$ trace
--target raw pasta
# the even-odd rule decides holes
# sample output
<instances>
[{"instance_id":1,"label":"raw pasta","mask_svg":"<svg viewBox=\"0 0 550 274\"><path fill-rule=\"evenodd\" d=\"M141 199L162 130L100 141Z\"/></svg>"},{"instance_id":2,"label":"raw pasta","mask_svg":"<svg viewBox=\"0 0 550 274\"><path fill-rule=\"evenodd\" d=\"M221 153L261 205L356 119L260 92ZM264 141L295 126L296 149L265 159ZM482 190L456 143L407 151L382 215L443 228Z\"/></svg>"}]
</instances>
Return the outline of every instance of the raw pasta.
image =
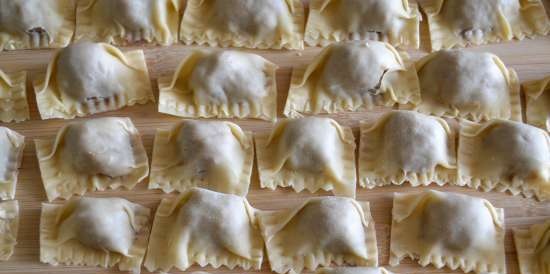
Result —
<instances>
[{"instance_id":1,"label":"raw pasta","mask_svg":"<svg viewBox=\"0 0 550 274\"><path fill-rule=\"evenodd\" d=\"M421 16L416 3L405 0L311 0L308 19L305 31L305 41L309 46L324 45L334 41L355 40L379 40L388 42L395 46L409 48L419 48L420 41L419 36L419 27Z\"/></svg>"},{"instance_id":2,"label":"raw pasta","mask_svg":"<svg viewBox=\"0 0 550 274\"><path fill-rule=\"evenodd\" d=\"M251 268L260 269L263 257L263 243L255 215L255 211L250 205L245 198L236 195L219 193L204 189L194 188L176 198L168 199L163 199L157 210L150 239L145 266L149 271L159 271L168 272L173 266L184 271L195 263L203 267L209 264L215 268L226 266L231 269L237 266L247 270Z\"/></svg>"},{"instance_id":3,"label":"raw pasta","mask_svg":"<svg viewBox=\"0 0 550 274\"><path fill-rule=\"evenodd\" d=\"M179 123L170 130L158 130L155 138L149 185L150 189L159 188L166 192L178 191L182 192L196 186L211 189L215 191L246 196L249 187L254 157L254 147L251 133L245 132L237 125L229 122L211 121L198 121L186 120Z\"/></svg>"},{"instance_id":4,"label":"raw pasta","mask_svg":"<svg viewBox=\"0 0 550 274\"><path fill-rule=\"evenodd\" d=\"M184 13L180 29L180 39L185 44L194 44L227 47L239 47L269 49L303 49L303 33L305 17L303 4L301 0L265 0L261 1L253 0L188 0L186 9Z\"/></svg>"},{"instance_id":5,"label":"raw pasta","mask_svg":"<svg viewBox=\"0 0 550 274\"><path fill-rule=\"evenodd\" d=\"M536 224L527 229L514 229L514 239L516 247L520 270L521 274L550 274L550 220L548 220L544 223Z\"/></svg>"},{"instance_id":6,"label":"raw pasta","mask_svg":"<svg viewBox=\"0 0 550 274\"><path fill-rule=\"evenodd\" d=\"M139 274L146 249L150 218L150 209L120 198L96 198L84 197L70 200L64 204L42 204L42 209L40 225L40 261L56 266L60 264L71 265L99 266L105 268L116 266L122 271L130 271L135 274Z\"/></svg>"},{"instance_id":7,"label":"raw pasta","mask_svg":"<svg viewBox=\"0 0 550 274\"><path fill-rule=\"evenodd\" d=\"M385 106L390 107L398 103L415 105L420 103L420 93L418 79L414 65L405 52L398 52L390 44L374 41L366 42L350 42L334 44L324 49L309 66L302 68L294 68L288 96L284 112L285 116L298 117L303 113L311 114L324 113L334 113L346 111L356 111L360 109L371 109L376 106Z\"/></svg>"},{"instance_id":8,"label":"raw pasta","mask_svg":"<svg viewBox=\"0 0 550 274\"><path fill-rule=\"evenodd\" d=\"M14 199L18 179L19 169L22 160L25 143L25 138L16 132L4 127L0 127L0 200Z\"/></svg>"},{"instance_id":9,"label":"raw pasta","mask_svg":"<svg viewBox=\"0 0 550 274\"><path fill-rule=\"evenodd\" d=\"M546 130L550 132L550 76L541 80L528 82L523 85L524 90L526 97L526 121L530 124Z\"/></svg>"},{"instance_id":10,"label":"raw pasta","mask_svg":"<svg viewBox=\"0 0 550 274\"><path fill-rule=\"evenodd\" d=\"M0 202L0 261L7 261L13 254L16 243L17 245L17 240L19 221L19 206L18 201L14 200L8 201Z\"/></svg>"},{"instance_id":11,"label":"raw pasta","mask_svg":"<svg viewBox=\"0 0 550 274\"><path fill-rule=\"evenodd\" d=\"M159 112L165 113L182 117L229 118L252 118L268 120L275 120L277 116L277 91L275 73L277 66L258 55L228 50L226 51L195 51L188 55L181 63L172 78L160 78L159 83L160 96L159 101Z\"/></svg>"},{"instance_id":12,"label":"raw pasta","mask_svg":"<svg viewBox=\"0 0 550 274\"><path fill-rule=\"evenodd\" d=\"M391 274L393 273L389 271L382 267L338 267L334 268L322 268L316 271L316 274Z\"/></svg>"},{"instance_id":13,"label":"raw pasta","mask_svg":"<svg viewBox=\"0 0 550 274\"><path fill-rule=\"evenodd\" d=\"M260 134L255 136L257 159L261 187L274 189L278 186L285 187L292 187L295 191L299 192L305 189L311 192L321 190L332 191L338 195L355 197L356 178L355 157L355 143L353 134L350 128L342 127L333 119L311 117L305 118L284 120L276 124L271 134Z\"/></svg>"},{"instance_id":14,"label":"raw pasta","mask_svg":"<svg viewBox=\"0 0 550 274\"><path fill-rule=\"evenodd\" d=\"M138 131L129 118L120 118L108 117L70 123L60 130L55 139L43 140L35 140L37 155L42 178L47 196L50 201L60 197L66 199L75 194L82 195L87 191L104 190L108 188L115 189L122 187L130 189L147 177L149 170L148 159Z\"/></svg>"},{"instance_id":15,"label":"raw pasta","mask_svg":"<svg viewBox=\"0 0 550 274\"><path fill-rule=\"evenodd\" d=\"M13 122L11 121L20 122L29 119L29 110L26 93L26 82L27 76L26 72L12 73L8 74L0 70L0 121L6 123Z\"/></svg>"},{"instance_id":16,"label":"raw pasta","mask_svg":"<svg viewBox=\"0 0 550 274\"><path fill-rule=\"evenodd\" d=\"M395 266L405 257L417 260L420 265L424 266L431 264L438 268L446 266L453 270L460 269L465 272L506 274L504 239L505 234L504 221L504 210L493 207L488 200L459 194L429 190L421 193L395 194L392 213L391 241L390 246L390 265Z\"/></svg>"},{"instance_id":17,"label":"raw pasta","mask_svg":"<svg viewBox=\"0 0 550 274\"><path fill-rule=\"evenodd\" d=\"M38 108L42 119L60 118L69 119L118 109L136 104L143 104L149 101L154 101L153 95L143 51L139 50L124 53L112 46L100 43L79 42L57 52L49 65L44 79L35 82L34 87L36 95Z\"/></svg>"}]
</instances>

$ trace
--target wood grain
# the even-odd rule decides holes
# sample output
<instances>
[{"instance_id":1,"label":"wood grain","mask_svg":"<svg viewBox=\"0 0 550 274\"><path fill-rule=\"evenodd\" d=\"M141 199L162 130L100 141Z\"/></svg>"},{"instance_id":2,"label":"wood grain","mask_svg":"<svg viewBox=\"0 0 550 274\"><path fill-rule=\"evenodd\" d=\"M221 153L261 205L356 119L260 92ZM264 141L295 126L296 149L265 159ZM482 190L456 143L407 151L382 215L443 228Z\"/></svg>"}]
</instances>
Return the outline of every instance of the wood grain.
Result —
<instances>
[{"instance_id":1,"label":"wood grain","mask_svg":"<svg viewBox=\"0 0 550 274\"><path fill-rule=\"evenodd\" d=\"M31 114L31 121L6 125L26 136L26 146L17 188L16 199L20 201L21 215L18 243L14 255L9 261L0 263L0 273L120 273L117 269L102 269L91 267L52 267L39 262L39 239L38 230L41 203L46 199L39 173L33 140L37 138L51 137L68 121L58 120L40 121L33 93L28 89ZM488 199L497 207L505 208L507 232L506 239L506 256L508 273L513 274L519 273L511 232L511 228L524 227L550 218L550 202L543 203L521 197L515 197L505 193L484 193L469 189L456 187L430 187L430 188L463 193ZM521 81L537 79L550 74L550 36L534 39L473 48L469 50L493 52L502 58L507 65L516 69ZM417 192L423 189L406 186L377 188L373 190L358 189L357 199L370 202L373 216L376 223L380 265L384 266L388 264L392 197L393 192ZM158 113L155 104L151 103L95 116L127 116L131 118L142 134L144 143L150 158L155 129L160 128L168 128L180 119ZM282 111L286 97L292 67L308 64L321 49L309 48L303 51L265 51L247 50L261 55L277 64L280 68L277 73L279 116ZM25 50L24 51L0 52L0 69L10 72L28 70L30 81L45 71L53 50ZM166 47L145 47L144 49L157 98L156 78L172 74L180 60L194 48L180 45ZM279 189L275 191L260 189L256 171L248 198L252 205L260 209L276 209L289 207L307 197L325 195L328 193L295 193L288 189ZM143 181L134 190L122 191L108 191L100 193L90 193L89 196L109 197L113 196L122 197L155 209L162 197L170 196L159 191L146 190L147 181ZM368 112L348 113L328 115L344 125L352 127L357 135L359 121L366 119L373 119L388 109L381 108ZM433 267L422 268L410 260L405 260L399 267L388 268L398 273L462 273L445 269L437 269ZM257 132L267 132L272 127L272 123L256 120L233 120L245 129ZM214 273L241 273L246 272L269 273L269 267L266 261L261 271L250 271L193 267L187 271L205 270ZM412 58L416 59L426 54L426 50L409 51ZM425 25L423 23L423 47L427 45ZM550 6L550 0L544 2ZM171 273L181 273L175 270Z\"/></svg>"}]
</instances>

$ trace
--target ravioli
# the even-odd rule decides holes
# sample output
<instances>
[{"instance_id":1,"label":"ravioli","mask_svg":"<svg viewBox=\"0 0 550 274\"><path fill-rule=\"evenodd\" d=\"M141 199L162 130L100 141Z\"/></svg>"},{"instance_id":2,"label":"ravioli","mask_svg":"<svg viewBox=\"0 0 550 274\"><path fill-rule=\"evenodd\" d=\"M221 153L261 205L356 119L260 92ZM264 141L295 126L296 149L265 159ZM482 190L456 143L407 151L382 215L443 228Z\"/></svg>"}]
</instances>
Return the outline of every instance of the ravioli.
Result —
<instances>
[{"instance_id":1,"label":"ravioli","mask_svg":"<svg viewBox=\"0 0 550 274\"><path fill-rule=\"evenodd\" d=\"M540 200L550 200L550 138L547 131L522 123L502 120L494 120L483 124L463 123L459 139L458 162L459 184L475 188L480 188L486 191L494 189L501 191L510 191L513 195L522 194L527 197L535 197Z\"/></svg>"},{"instance_id":2,"label":"ravioli","mask_svg":"<svg viewBox=\"0 0 550 274\"><path fill-rule=\"evenodd\" d=\"M17 180L18 180L19 168L21 164L25 142L25 138L16 132L5 127L0 127L0 200L5 200L14 199L15 195Z\"/></svg>"},{"instance_id":3,"label":"ravioli","mask_svg":"<svg viewBox=\"0 0 550 274\"><path fill-rule=\"evenodd\" d=\"M63 204L42 204L42 210L40 224L40 261L56 266L60 264L69 265L99 266L105 268L109 268L117 265L121 271L130 271L135 274L139 274L145 253L149 231L150 209L120 198L99 198L83 197L77 199L73 199Z\"/></svg>"},{"instance_id":4,"label":"ravioli","mask_svg":"<svg viewBox=\"0 0 550 274\"><path fill-rule=\"evenodd\" d=\"M13 254L15 246L17 243L17 239L19 223L19 206L18 201L14 200L0 202L0 261L7 261Z\"/></svg>"},{"instance_id":5,"label":"ravioli","mask_svg":"<svg viewBox=\"0 0 550 274\"><path fill-rule=\"evenodd\" d=\"M275 120L277 116L277 90L275 73L277 66L258 55L235 51L201 51L197 50L188 55L181 63L172 78L160 78L159 83L160 96L159 101L159 112L182 117L227 118L253 118L267 120Z\"/></svg>"},{"instance_id":6,"label":"ravioli","mask_svg":"<svg viewBox=\"0 0 550 274\"><path fill-rule=\"evenodd\" d=\"M284 120L276 124L274 128L270 134L256 134L255 139L258 169L261 187L265 188L274 189L278 186L285 187L292 187L295 191L299 192L305 189L311 192L322 190L331 191L338 195L355 197L356 178L355 157L355 142L351 128L341 127L334 119L310 117L309 118L293 119Z\"/></svg>"},{"instance_id":7,"label":"ravioli","mask_svg":"<svg viewBox=\"0 0 550 274\"><path fill-rule=\"evenodd\" d=\"M528 82L523 85L524 90L526 97L526 121L530 124L546 130L550 132L550 76L541 80Z\"/></svg>"},{"instance_id":8,"label":"ravioli","mask_svg":"<svg viewBox=\"0 0 550 274\"><path fill-rule=\"evenodd\" d=\"M462 118L478 122L497 118L515 120L521 120L520 86L516 73L513 69L507 67L497 56L490 53L459 50L443 50L426 56L416 63L420 85L422 102L413 108L418 111L438 116L445 116Z\"/></svg>"},{"instance_id":9,"label":"ravioli","mask_svg":"<svg viewBox=\"0 0 550 274\"><path fill-rule=\"evenodd\" d=\"M317 197L312 198L293 208L277 211L265 211L258 214L271 270L277 273L299 273L304 269L313 270L320 266L341 265L374 266L378 264L378 256L374 223L371 216L368 202L358 202L351 198L337 197Z\"/></svg>"},{"instance_id":10,"label":"ravioli","mask_svg":"<svg viewBox=\"0 0 550 274\"><path fill-rule=\"evenodd\" d=\"M389 271L382 267L338 267L334 268L322 268L316 271L316 274L391 274L393 273Z\"/></svg>"},{"instance_id":11,"label":"ravioli","mask_svg":"<svg viewBox=\"0 0 550 274\"><path fill-rule=\"evenodd\" d=\"M521 274L550 274L550 219L545 222L540 224L536 224L527 229L514 229L514 238L520 270Z\"/></svg>"},{"instance_id":12,"label":"ravioli","mask_svg":"<svg viewBox=\"0 0 550 274\"><path fill-rule=\"evenodd\" d=\"M215 268L225 266L231 269L237 266L246 270L251 269L260 269L263 257L263 243L255 215L255 211L250 205L245 198L230 194L225 194L199 188L194 188L176 198L170 199L163 199L157 210L150 239L145 266L149 271L157 271L168 272L173 266L183 271L195 263L202 267L209 265Z\"/></svg>"},{"instance_id":13,"label":"ravioli","mask_svg":"<svg viewBox=\"0 0 550 274\"><path fill-rule=\"evenodd\" d=\"M35 140L37 155L42 179L48 200L52 201L58 197L66 199L76 194L81 195L88 191L103 190L108 188L115 189L122 187L130 189L147 177L149 170L148 159L138 131L129 118L121 118L107 117L69 123L60 130L55 139L41 140Z\"/></svg>"},{"instance_id":14,"label":"ravioli","mask_svg":"<svg viewBox=\"0 0 550 274\"><path fill-rule=\"evenodd\" d=\"M298 117L304 114L333 113L363 109L371 109L376 106L392 106L397 103L404 104L410 103L414 105L420 103L420 93L418 80L414 65L406 53L396 51L390 44L374 41L366 42L350 42L334 44L324 49L311 64L303 68L297 68L293 70L289 93L284 111L285 116Z\"/></svg>"},{"instance_id":15,"label":"ravioli","mask_svg":"<svg viewBox=\"0 0 550 274\"><path fill-rule=\"evenodd\" d=\"M188 0L180 28L180 40L187 45L193 44L226 47L238 47L268 49L303 49L303 33L305 17L303 4L301 0L265 0L261 1L251 0Z\"/></svg>"},{"instance_id":16,"label":"ravioli","mask_svg":"<svg viewBox=\"0 0 550 274\"><path fill-rule=\"evenodd\" d=\"M419 32L419 25L422 18L416 3L411 3L407 0L311 0L309 14L305 32L305 41L309 46L325 45L331 42L350 40L378 40L387 42L395 46L410 48L419 48L420 41Z\"/></svg>"},{"instance_id":17,"label":"ravioli","mask_svg":"<svg viewBox=\"0 0 550 274\"><path fill-rule=\"evenodd\" d=\"M67 46L70 42L74 33L75 15L75 0L0 0L0 50L8 50L38 48L58 48Z\"/></svg>"},{"instance_id":18,"label":"ravioli","mask_svg":"<svg viewBox=\"0 0 550 274\"><path fill-rule=\"evenodd\" d=\"M184 120L168 130L158 130L154 140L153 157L149 182L149 189L159 188L166 192L178 191L182 192L196 186L210 189L215 191L245 196L248 192L254 158L254 147L251 133L245 132L237 125L229 122L211 121L200 121Z\"/></svg>"},{"instance_id":19,"label":"ravioli","mask_svg":"<svg viewBox=\"0 0 550 274\"><path fill-rule=\"evenodd\" d=\"M124 53L112 46L100 43L79 42L57 52L49 65L44 79L35 82L34 86L38 109L42 119L61 118L68 119L119 109L123 107L154 101L153 95L143 51L139 50Z\"/></svg>"},{"instance_id":20,"label":"ravioli","mask_svg":"<svg viewBox=\"0 0 550 274\"><path fill-rule=\"evenodd\" d=\"M504 210L492 206L488 200L459 194L429 190L421 193L395 193L393 203L390 251L390 265L395 266L405 257L417 260L420 265L424 266L431 264L438 268L447 267L453 270L460 269L465 272L506 274L504 239L505 234L504 221Z\"/></svg>"},{"instance_id":21,"label":"ravioli","mask_svg":"<svg viewBox=\"0 0 550 274\"><path fill-rule=\"evenodd\" d=\"M26 93L26 82L27 76L26 72L12 73L5 73L0 69L0 122L8 123L13 121L20 122L29 119L29 110Z\"/></svg>"},{"instance_id":22,"label":"ravioli","mask_svg":"<svg viewBox=\"0 0 550 274\"><path fill-rule=\"evenodd\" d=\"M539 0L530 0L526 1L518 0L433 0L420 2L421 6L427 16L432 50L446 49L454 47L462 47L470 45L478 45L511 40L515 38L519 40L537 35L546 35L550 30L550 21L545 11L543 3Z\"/></svg>"},{"instance_id":23,"label":"ravioli","mask_svg":"<svg viewBox=\"0 0 550 274\"><path fill-rule=\"evenodd\" d=\"M123 45L139 43L154 43L164 45L169 45L177 42L178 38L179 16L180 12L183 8L182 0L85 0L77 2L77 8L75 40L89 40L99 42L104 42L119 45Z\"/></svg>"},{"instance_id":24,"label":"ravioli","mask_svg":"<svg viewBox=\"0 0 550 274\"><path fill-rule=\"evenodd\" d=\"M393 111L384 115L378 120L374 122L362 122L361 127L361 134L359 154L359 181L361 186L369 188L394 184L399 185L408 182L413 186L426 186L433 182L439 185L450 183L456 183L456 153L455 134L446 121L440 118L409 111Z\"/></svg>"}]
</instances>

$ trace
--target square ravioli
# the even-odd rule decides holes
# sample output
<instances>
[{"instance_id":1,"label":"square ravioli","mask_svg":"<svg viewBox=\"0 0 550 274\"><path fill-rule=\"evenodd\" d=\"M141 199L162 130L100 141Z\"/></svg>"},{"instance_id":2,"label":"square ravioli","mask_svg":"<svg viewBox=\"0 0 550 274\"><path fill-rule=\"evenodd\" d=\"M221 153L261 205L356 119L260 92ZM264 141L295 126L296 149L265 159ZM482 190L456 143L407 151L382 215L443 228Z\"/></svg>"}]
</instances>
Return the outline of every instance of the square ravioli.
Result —
<instances>
[{"instance_id":1,"label":"square ravioli","mask_svg":"<svg viewBox=\"0 0 550 274\"><path fill-rule=\"evenodd\" d=\"M225 266L229 268L240 267L246 270L251 269L260 270L263 258L263 243L255 215L255 211L244 197L229 194L225 194L199 188L194 188L176 198L162 200L157 210L149 243L146 260L144 266L150 271L168 272L173 267L183 271L195 263L203 267L210 265L215 268Z\"/></svg>"},{"instance_id":2,"label":"square ravioli","mask_svg":"<svg viewBox=\"0 0 550 274\"><path fill-rule=\"evenodd\" d=\"M119 45L124 45L138 43L154 43L164 45L169 45L178 42L179 15L183 7L183 0L81 0L77 2L77 8L75 40L89 40L99 42L104 42Z\"/></svg>"},{"instance_id":3,"label":"square ravioli","mask_svg":"<svg viewBox=\"0 0 550 274\"><path fill-rule=\"evenodd\" d=\"M120 271L130 271L134 274L139 274L146 249L148 234L149 236L150 209L120 198L101 198L81 197L83 198L72 199L63 204L53 204L43 203L40 222L40 261L56 266L60 264L69 265L97 266L107 268L117 265Z\"/></svg>"},{"instance_id":4,"label":"square ravioli","mask_svg":"<svg viewBox=\"0 0 550 274\"><path fill-rule=\"evenodd\" d=\"M17 245L17 240L19 221L19 206L18 201L12 200L8 201L0 202L0 261L7 261L13 254L16 243Z\"/></svg>"},{"instance_id":5,"label":"square ravioli","mask_svg":"<svg viewBox=\"0 0 550 274\"><path fill-rule=\"evenodd\" d=\"M521 274L550 274L550 218L545 222L540 224L536 224L527 229L514 229L514 240L516 248L520 271Z\"/></svg>"},{"instance_id":6,"label":"square ravioli","mask_svg":"<svg viewBox=\"0 0 550 274\"><path fill-rule=\"evenodd\" d=\"M26 72L12 73L6 73L0 70L0 122L8 123L13 121L20 122L29 119L29 110L26 92L26 82L27 76Z\"/></svg>"},{"instance_id":7,"label":"square ravioli","mask_svg":"<svg viewBox=\"0 0 550 274\"><path fill-rule=\"evenodd\" d=\"M419 25L422 18L416 3L411 3L407 0L311 0L304 40L309 46L324 45L335 41L356 40L378 40L387 42L395 46L407 48L419 48L420 41L419 32Z\"/></svg>"},{"instance_id":8,"label":"square ravioli","mask_svg":"<svg viewBox=\"0 0 550 274\"><path fill-rule=\"evenodd\" d=\"M382 267L336 267L334 268L323 268L319 269L314 273L319 274L394 274Z\"/></svg>"},{"instance_id":9,"label":"square ravioli","mask_svg":"<svg viewBox=\"0 0 550 274\"><path fill-rule=\"evenodd\" d=\"M14 199L15 196L16 186L18 179L19 169L22 161L25 144L25 137L16 132L5 127L0 127L0 200L7 200Z\"/></svg>"},{"instance_id":10,"label":"square ravioli","mask_svg":"<svg viewBox=\"0 0 550 274\"><path fill-rule=\"evenodd\" d=\"M402 106L402 108L412 108L420 112L440 116L456 117L476 121L488 120L497 118L515 120L521 120L520 84L516 73L513 69L507 67L498 56L490 53L461 50L444 50L427 55L416 62L416 67L420 84L422 102L416 106Z\"/></svg>"},{"instance_id":11,"label":"square ravioli","mask_svg":"<svg viewBox=\"0 0 550 274\"><path fill-rule=\"evenodd\" d=\"M180 28L180 39L183 43L188 45L192 44L227 47L238 47L268 49L303 49L303 33L305 17L303 4L301 0L265 0L261 1L253 0L188 0Z\"/></svg>"},{"instance_id":12,"label":"square ravioli","mask_svg":"<svg viewBox=\"0 0 550 274\"><path fill-rule=\"evenodd\" d=\"M38 48L59 48L67 46L73 37L75 21L75 0L2 0L0 3L0 51L7 50Z\"/></svg>"},{"instance_id":13,"label":"square ravioli","mask_svg":"<svg viewBox=\"0 0 550 274\"><path fill-rule=\"evenodd\" d=\"M361 123L361 131L359 155L359 182L361 186L369 188L394 184L399 185L408 182L413 186L426 186L432 183L440 185L456 183L456 134L444 119L410 111L393 111L383 115L379 120Z\"/></svg>"},{"instance_id":14,"label":"square ravioli","mask_svg":"<svg viewBox=\"0 0 550 274\"><path fill-rule=\"evenodd\" d=\"M405 257L417 260L420 265L425 266L431 264L438 268L447 267L453 270L460 269L465 272L506 274L504 239L505 233L504 210L492 206L488 200L461 194L429 190L419 193L395 193L392 212L392 218L390 252L390 265L395 266Z\"/></svg>"},{"instance_id":15,"label":"square ravioli","mask_svg":"<svg viewBox=\"0 0 550 274\"><path fill-rule=\"evenodd\" d=\"M432 50L446 49L454 47L462 47L470 45L478 45L511 40L515 38L519 40L537 35L546 35L550 30L550 20L546 14L544 6L541 0L430 0L419 2L427 16Z\"/></svg>"},{"instance_id":16,"label":"square ravioli","mask_svg":"<svg viewBox=\"0 0 550 274\"><path fill-rule=\"evenodd\" d=\"M244 131L237 125L229 122L213 121L200 121L184 120L168 130L158 130L155 137L149 184L149 189L155 189L159 188L166 192L178 191L182 192L197 186L220 192L246 196L250 183L254 158L254 150L252 134Z\"/></svg>"},{"instance_id":17,"label":"square ravioli","mask_svg":"<svg viewBox=\"0 0 550 274\"><path fill-rule=\"evenodd\" d=\"M277 123L270 134L255 134L255 141L257 157L257 162L261 187L265 188L274 189L278 186L285 187L292 187L295 191L299 192L305 189L311 192L322 190L331 191L338 195L355 197L356 179L355 154L355 142L352 130L346 127L341 127L336 121L327 118L307 117L309 118L289 119Z\"/></svg>"},{"instance_id":18,"label":"square ravioli","mask_svg":"<svg viewBox=\"0 0 550 274\"><path fill-rule=\"evenodd\" d=\"M80 42L69 46L57 52L50 63L43 79L34 82L34 87L38 109L42 119L60 118L69 119L85 116L96 113L110 111L137 104L144 104L149 101L154 101L152 90L144 54L142 50L131 51L124 53L118 49L107 44L100 43Z\"/></svg>"},{"instance_id":19,"label":"square ravioli","mask_svg":"<svg viewBox=\"0 0 550 274\"><path fill-rule=\"evenodd\" d=\"M274 121L277 117L277 97L276 74L277 66L259 55L231 50L219 51L206 51L196 50L187 55L177 69L172 78L159 78L159 112L182 117L227 118L253 118Z\"/></svg>"},{"instance_id":20,"label":"square ravioli","mask_svg":"<svg viewBox=\"0 0 550 274\"><path fill-rule=\"evenodd\" d=\"M129 118L106 117L69 123L59 130L55 139L35 140L36 150L43 184L49 201L59 198L66 199L76 194L81 195L88 191L103 190L108 188L115 189L122 187L130 189L147 177L149 170L148 158L138 131Z\"/></svg>"},{"instance_id":21,"label":"square ravioli","mask_svg":"<svg viewBox=\"0 0 550 274\"><path fill-rule=\"evenodd\" d=\"M371 109L376 106L385 106L390 107L396 104L420 104L420 96L419 83L414 65L405 52L398 52L389 44L375 41L361 42L354 41L336 44L329 46L322 51L309 66L293 69L290 88L284 111L285 116L298 117L304 114L333 113L363 109Z\"/></svg>"},{"instance_id":22,"label":"square ravioli","mask_svg":"<svg viewBox=\"0 0 550 274\"><path fill-rule=\"evenodd\" d=\"M351 198L339 197L318 197L310 199L295 207L283 210L259 212L260 224L265 243L271 270L277 273L300 273L303 269L314 270L321 266L339 265L374 266L378 264L378 255L374 223L371 216L368 202L358 202Z\"/></svg>"},{"instance_id":23,"label":"square ravioli","mask_svg":"<svg viewBox=\"0 0 550 274\"><path fill-rule=\"evenodd\" d=\"M546 130L550 132L550 76L541 80L528 82L523 85L524 92L526 96L526 121L530 124Z\"/></svg>"},{"instance_id":24,"label":"square ravioli","mask_svg":"<svg viewBox=\"0 0 550 274\"><path fill-rule=\"evenodd\" d=\"M481 124L462 122L459 140L458 163L459 184L475 188L480 188L486 191L495 189L501 191L510 191L513 195L521 194L527 197L535 197L542 201L550 199L550 138L547 131L523 123L501 120L494 120Z\"/></svg>"}]
</instances>

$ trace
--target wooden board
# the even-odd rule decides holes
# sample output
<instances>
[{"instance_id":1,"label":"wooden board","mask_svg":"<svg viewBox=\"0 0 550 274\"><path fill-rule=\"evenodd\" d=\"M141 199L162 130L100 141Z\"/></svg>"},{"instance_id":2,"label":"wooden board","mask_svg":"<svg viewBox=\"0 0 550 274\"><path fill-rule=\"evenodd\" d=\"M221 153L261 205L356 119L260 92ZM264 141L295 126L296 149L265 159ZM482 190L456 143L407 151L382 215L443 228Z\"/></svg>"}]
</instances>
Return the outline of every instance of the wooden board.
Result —
<instances>
[{"instance_id":1,"label":"wooden board","mask_svg":"<svg viewBox=\"0 0 550 274\"><path fill-rule=\"evenodd\" d=\"M21 215L19 235L14 256L9 261L0 263L0 273L96 273L120 273L117 269L106 270L92 267L53 267L39 262L39 220L41 203L46 200L39 173L33 140L37 138L49 138L55 135L58 129L68 121L60 120L41 121L37 112L34 95L29 88L29 98L32 120L17 124L6 125L26 136L26 146L17 188L16 199L20 201ZM550 202L542 203L520 197L514 197L505 193L484 193L465 188L453 187L430 187L435 189L465 193L475 196L487 198L497 207L505 208L507 232L506 237L506 255L508 274L519 274L518 266L511 232L511 228L524 227L550 218ZM472 48L471 50L493 52L502 58L506 64L516 69L521 81L537 79L550 74L550 36L529 40ZM380 266L388 265L389 250L392 196L393 192L417 192L423 189L405 186L377 188L373 190L358 189L357 200L369 200L376 225ZM155 129L160 128L168 128L180 119L158 113L155 104L151 103L95 116L127 116L131 118L142 134L144 143L150 158ZM277 72L279 96L278 100L280 117L285 102L292 67L308 64L320 49L316 48L309 48L301 52L291 51L251 51L262 55L281 67ZM0 68L8 72L27 70L31 80L45 71L54 50L26 50L24 51L0 52ZM288 189L279 189L275 191L260 189L255 170L248 198L252 205L260 209L277 209L289 207L308 197L328 194L326 193L295 193ZM144 48L157 99L156 79L160 76L171 75L179 62L193 47L177 45L169 47L148 47ZM122 197L155 209L161 198L171 196L157 191L146 190L147 181L143 181L134 190L124 191L108 191L100 193L90 193L89 196L112 197ZM381 108L373 111L356 113L347 113L330 116L342 124L353 128L357 135L360 120L375 118L386 109ZM462 273L445 269L437 269L433 267L422 268L410 260L404 260L400 266L388 268L398 273ZM268 132L273 125L268 122L253 120L233 120L246 130L257 132ZM215 273L269 273L269 267L266 261L261 271L251 271L192 267L188 271L206 270ZM426 54L426 50L408 51L414 59ZM423 25L423 47L427 46L425 25ZM175 270L171 273L180 273Z\"/></svg>"}]
</instances>

